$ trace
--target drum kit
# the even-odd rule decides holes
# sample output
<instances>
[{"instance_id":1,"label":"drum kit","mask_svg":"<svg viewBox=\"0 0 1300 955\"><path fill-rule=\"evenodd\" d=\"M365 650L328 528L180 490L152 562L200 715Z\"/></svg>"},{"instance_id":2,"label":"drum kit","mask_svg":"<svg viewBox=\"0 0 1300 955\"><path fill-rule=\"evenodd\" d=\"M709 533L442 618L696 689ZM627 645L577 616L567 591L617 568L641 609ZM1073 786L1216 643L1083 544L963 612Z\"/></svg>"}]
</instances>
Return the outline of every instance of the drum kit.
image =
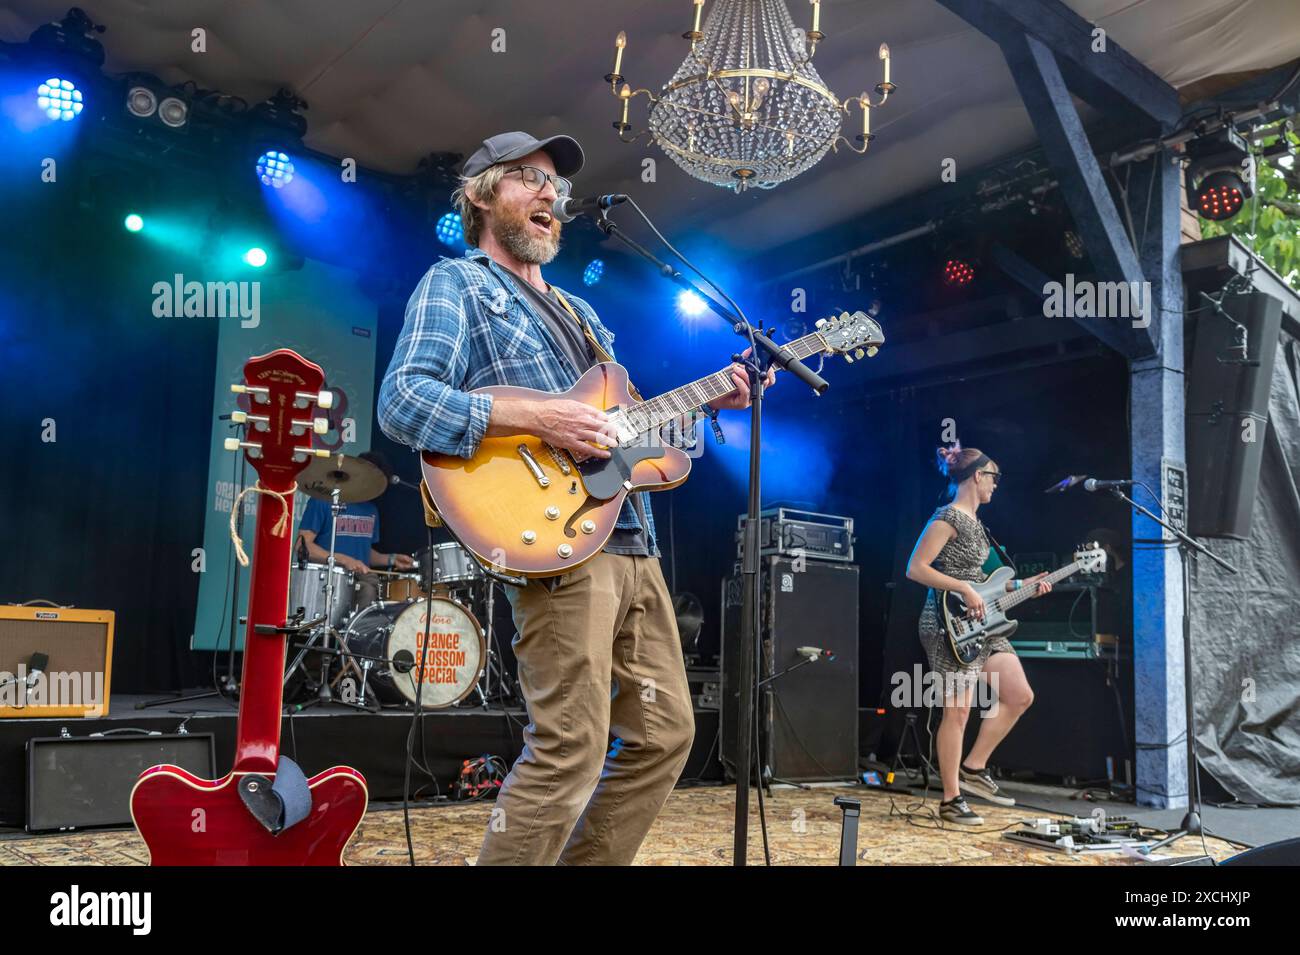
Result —
<instances>
[{"instance_id":1,"label":"drum kit","mask_svg":"<svg viewBox=\"0 0 1300 955\"><path fill-rule=\"evenodd\" d=\"M307 622L285 674L285 700L297 709L325 703L340 703L372 711L382 706L411 707L419 700L421 707L438 708L459 705L474 693L479 705L513 696L507 675L486 638L492 631L496 582L473 556L454 542L434 544L416 553L414 571L372 571L379 581L377 601L359 606L357 576L335 563L334 527L345 505L377 499L390 484L382 471L368 460L340 454L313 462L299 477L299 490L331 505L331 534L324 563L309 561L304 546L290 572L290 613ZM425 647L423 675L418 672L421 647ZM483 615L488 629L480 625L475 609Z\"/></svg>"}]
</instances>

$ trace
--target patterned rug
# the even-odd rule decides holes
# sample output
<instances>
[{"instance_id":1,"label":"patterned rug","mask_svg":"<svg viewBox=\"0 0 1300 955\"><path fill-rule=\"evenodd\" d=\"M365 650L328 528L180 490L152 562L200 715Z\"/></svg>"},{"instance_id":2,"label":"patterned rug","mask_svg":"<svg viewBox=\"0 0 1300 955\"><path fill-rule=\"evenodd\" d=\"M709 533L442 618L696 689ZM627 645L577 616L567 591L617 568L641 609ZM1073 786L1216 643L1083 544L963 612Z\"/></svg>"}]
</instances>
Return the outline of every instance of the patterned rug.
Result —
<instances>
[{"instance_id":1,"label":"patterned rug","mask_svg":"<svg viewBox=\"0 0 1300 955\"><path fill-rule=\"evenodd\" d=\"M909 818L902 812L920 802L919 797L886 794L858 787L778 790L766 802L771 857L774 865L835 865L838 858L842 811L832 803L837 794L859 799L862 805L858 841L859 865L1142 865L1142 860L1117 852L1073 855L1043 850L1001 838L1002 829L1041 812L971 803L986 821L981 828L942 827L927 813L938 809L934 798ZM730 788L712 787L675 790L635 859L637 865L730 865L735 793ZM148 853L135 831L110 831L0 839L0 865L144 865ZM418 865L462 865L474 863L492 805L487 802L423 806L411 811L412 833ZM405 865L407 858L401 810L370 810L344 856L350 865ZM751 796L750 863L763 863L756 797ZM1168 856L1200 855L1201 840L1188 838L1163 851ZM1206 839L1210 854L1220 860L1236 852L1226 842Z\"/></svg>"}]
</instances>

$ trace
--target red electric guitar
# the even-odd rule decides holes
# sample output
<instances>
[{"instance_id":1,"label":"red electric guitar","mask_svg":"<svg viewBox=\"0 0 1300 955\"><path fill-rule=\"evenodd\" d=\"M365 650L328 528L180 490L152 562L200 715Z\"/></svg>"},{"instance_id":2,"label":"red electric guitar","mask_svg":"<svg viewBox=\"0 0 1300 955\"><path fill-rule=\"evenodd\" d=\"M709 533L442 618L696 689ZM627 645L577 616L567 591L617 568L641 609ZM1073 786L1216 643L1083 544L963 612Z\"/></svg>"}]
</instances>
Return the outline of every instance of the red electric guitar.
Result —
<instances>
[{"instance_id":1,"label":"red electric guitar","mask_svg":"<svg viewBox=\"0 0 1300 955\"><path fill-rule=\"evenodd\" d=\"M330 407L332 394L322 391L324 371L291 350L280 349L249 360L244 367L245 384L232 386L232 391L249 395L247 440L228 440L228 450L242 449L258 475L260 487L283 495L259 494L234 764L230 773L220 780L204 780L175 765L157 765L141 773L129 800L134 823L147 845L153 865L342 865L342 854L366 811L368 795L364 778L354 769L337 765L305 781L292 763L283 768L284 781L296 777L299 785L272 792L280 765L279 753L286 640L285 633L265 631L286 626L293 527L293 496L296 476L317 453L312 448L313 435L319 428L313 409Z\"/></svg>"}]
</instances>

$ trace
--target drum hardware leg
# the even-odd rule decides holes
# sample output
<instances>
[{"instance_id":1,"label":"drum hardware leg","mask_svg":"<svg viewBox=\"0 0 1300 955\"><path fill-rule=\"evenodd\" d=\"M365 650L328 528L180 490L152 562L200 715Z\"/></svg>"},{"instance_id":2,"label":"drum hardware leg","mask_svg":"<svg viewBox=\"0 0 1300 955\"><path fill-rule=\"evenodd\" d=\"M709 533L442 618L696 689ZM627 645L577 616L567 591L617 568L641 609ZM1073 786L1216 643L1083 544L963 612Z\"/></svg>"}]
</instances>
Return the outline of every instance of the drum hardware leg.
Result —
<instances>
[{"instance_id":1,"label":"drum hardware leg","mask_svg":"<svg viewBox=\"0 0 1300 955\"><path fill-rule=\"evenodd\" d=\"M369 708L366 701L366 695L368 683L368 676L373 664L371 660L368 658L363 660L360 667L361 671L361 677L360 688L357 703L364 708ZM355 661L350 661L355 668Z\"/></svg>"}]
</instances>

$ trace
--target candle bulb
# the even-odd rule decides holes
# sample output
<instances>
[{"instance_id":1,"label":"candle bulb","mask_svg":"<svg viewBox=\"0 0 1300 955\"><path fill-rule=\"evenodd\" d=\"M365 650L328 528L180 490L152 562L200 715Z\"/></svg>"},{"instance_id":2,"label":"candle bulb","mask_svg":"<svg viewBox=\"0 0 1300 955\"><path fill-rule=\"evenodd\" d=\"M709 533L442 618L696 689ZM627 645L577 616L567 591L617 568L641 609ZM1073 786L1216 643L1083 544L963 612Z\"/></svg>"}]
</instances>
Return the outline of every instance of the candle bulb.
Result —
<instances>
[{"instance_id":1,"label":"candle bulb","mask_svg":"<svg viewBox=\"0 0 1300 955\"><path fill-rule=\"evenodd\" d=\"M820 0L810 0L813 7L813 13L812 32L815 33L819 32Z\"/></svg>"},{"instance_id":2,"label":"candle bulb","mask_svg":"<svg viewBox=\"0 0 1300 955\"><path fill-rule=\"evenodd\" d=\"M616 38L616 56L613 73L616 76L620 75L623 52L626 45L626 32L620 31Z\"/></svg>"},{"instance_id":3,"label":"candle bulb","mask_svg":"<svg viewBox=\"0 0 1300 955\"><path fill-rule=\"evenodd\" d=\"M695 10L695 14L693 32L699 33L701 24L702 10L704 0L694 0Z\"/></svg>"},{"instance_id":4,"label":"candle bulb","mask_svg":"<svg viewBox=\"0 0 1300 955\"><path fill-rule=\"evenodd\" d=\"M887 44L882 43L879 50L879 57L884 63L884 84L890 84L890 52Z\"/></svg>"},{"instance_id":5,"label":"candle bulb","mask_svg":"<svg viewBox=\"0 0 1300 955\"><path fill-rule=\"evenodd\" d=\"M860 101L863 113L863 134L864 146L870 137L870 130L869 123L870 107L866 92L861 95Z\"/></svg>"}]
</instances>

